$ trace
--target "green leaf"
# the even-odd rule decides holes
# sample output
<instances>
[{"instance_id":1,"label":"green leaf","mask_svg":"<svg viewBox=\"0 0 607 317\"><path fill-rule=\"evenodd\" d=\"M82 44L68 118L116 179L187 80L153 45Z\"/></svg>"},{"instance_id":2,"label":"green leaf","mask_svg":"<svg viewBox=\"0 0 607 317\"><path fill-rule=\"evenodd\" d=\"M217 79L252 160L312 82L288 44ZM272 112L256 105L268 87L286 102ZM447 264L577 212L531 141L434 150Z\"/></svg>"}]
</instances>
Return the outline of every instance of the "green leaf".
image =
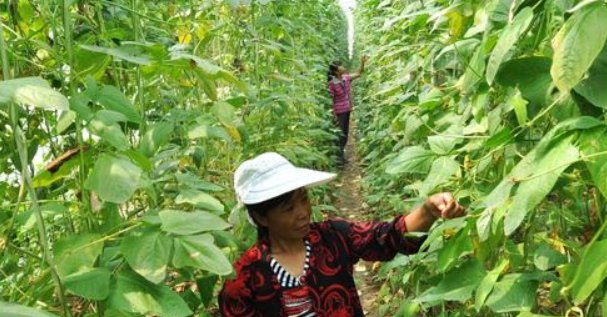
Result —
<instances>
[{"instance_id":1,"label":"green leaf","mask_svg":"<svg viewBox=\"0 0 607 317\"><path fill-rule=\"evenodd\" d=\"M102 154L98 159L91 173L85 183L85 187L96 192L102 200L119 204L126 202L139 187L140 180L142 176L142 170L125 157L117 157L106 154Z\"/></svg>"},{"instance_id":2,"label":"green leaf","mask_svg":"<svg viewBox=\"0 0 607 317\"><path fill-rule=\"evenodd\" d=\"M431 150L435 153L439 155L445 155L449 154L460 140L456 137L447 136L441 135L434 135L428 137L428 143Z\"/></svg>"},{"instance_id":3,"label":"green leaf","mask_svg":"<svg viewBox=\"0 0 607 317\"><path fill-rule=\"evenodd\" d=\"M482 243L488 239L491 232L491 227L493 214L494 210L488 208L483 211L480 216L476 223L479 239Z\"/></svg>"},{"instance_id":4,"label":"green leaf","mask_svg":"<svg viewBox=\"0 0 607 317\"><path fill-rule=\"evenodd\" d=\"M607 43L603 48L603 49L590 68L587 75L574 89L585 98L597 107L607 108L607 89L604 89L605 85L607 82Z\"/></svg>"},{"instance_id":5,"label":"green leaf","mask_svg":"<svg viewBox=\"0 0 607 317\"><path fill-rule=\"evenodd\" d=\"M510 274L503 277L502 280L496 283L491 294L487 300L486 305L492 309L495 313L503 313L517 311L528 311L532 309L535 304L536 298L536 292L538 285L538 281L526 278L523 274Z\"/></svg>"},{"instance_id":6,"label":"green leaf","mask_svg":"<svg viewBox=\"0 0 607 317\"><path fill-rule=\"evenodd\" d=\"M217 88L215 82L207 78L200 74L198 74L199 80L199 85L203 90L209 98L210 100L215 101L216 101L218 97L217 94Z\"/></svg>"},{"instance_id":7,"label":"green leaf","mask_svg":"<svg viewBox=\"0 0 607 317\"><path fill-rule=\"evenodd\" d=\"M528 102L522 97L520 91L516 88L516 93L510 98L508 102L512 105L519 125L523 126L527 123L528 119L527 112L527 106Z\"/></svg>"},{"instance_id":8,"label":"green leaf","mask_svg":"<svg viewBox=\"0 0 607 317\"><path fill-rule=\"evenodd\" d=\"M212 196L204 192L193 189L183 189L177 197L176 196L175 202L178 204L190 204L199 208L219 213L223 213L224 207L222 203L218 200Z\"/></svg>"},{"instance_id":9,"label":"green leaf","mask_svg":"<svg viewBox=\"0 0 607 317\"><path fill-rule=\"evenodd\" d=\"M506 200L510 197L511 191L515 184L510 177L506 177L503 181L491 191L488 195L483 198L482 203L485 208L491 210L495 209L499 207L504 204ZM522 161L517 165L519 170L523 168L521 166L524 161ZM516 166L512 173L517 171Z\"/></svg>"},{"instance_id":10,"label":"green leaf","mask_svg":"<svg viewBox=\"0 0 607 317\"><path fill-rule=\"evenodd\" d=\"M180 60L180 59L189 61L193 61L196 67L200 69L205 75L212 77L218 75L222 70L222 68L214 64L210 61L191 54L184 53L183 51L175 51L170 53L173 60Z\"/></svg>"},{"instance_id":11,"label":"green leaf","mask_svg":"<svg viewBox=\"0 0 607 317\"><path fill-rule=\"evenodd\" d=\"M418 107L422 109L432 110L441 105L443 102L444 93L440 90L434 87L430 89L425 90L420 93L419 98Z\"/></svg>"},{"instance_id":12,"label":"green leaf","mask_svg":"<svg viewBox=\"0 0 607 317\"><path fill-rule=\"evenodd\" d=\"M129 51L129 49L125 47L114 48L110 48L90 45L80 45L80 48L90 51L95 52L106 54L122 60L134 63L140 65L150 65L151 63L149 56L138 52Z\"/></svg>"},{"instance_id":13,"label":"green leaf","mask_svg":"<svg viewBox=\"0 0 607 317\"><path fill-rule=\"evenodd\" d=\"M212 127L208 124L210 123L199 123L192 125L194 126L189 127L187 132L188 138L192 140L200 138L208 138L212 135L212 131L211 130L216 127Z\"/></svg>"},{"instance_id":14,"label":"green leaf","mask_svg":"<svg viewBox=\"0 0 607 317\"><path fill-rule=\"evenodd\" d=\"M575 6L571 8L566 11L568 13L572 13L577 11L584 7L597 2L601 1L603 0L583 0L579 1L575 1L578 2Z\"/></svg>"},{"instance_id":15,"label":"green leaf","mask_svg":"<svg viewBox=\"0 0 607 317\"><path fill-rule=\"evenodd\" d=\"M93 99L106 109L124 114L129 121L137 123L142 122L139 114L133 107L131 103L123 93L116 87L108 85L105 85L99 90Z\"/></svg>"},{"instance_id":16,"label":"green leaf","mask_svg":"<svg viewBox=\"0 0 607 317\"><path fill-rule=\"evenodd\" d=\"M228 103L223 101L218 101L220 102L215 102L211 109L211 110L214 115L222 124L226 124L228 125L233 124L236 119L235 109L232 105Z\"/></svg>"},{"instance_id":17,"label":"green leaf","mask_svg":"<svg viewBox=\"0 0 607 317\"><path fill-rule=\"evenodd\" d=\"M446 274L439 284L429 289L420 295L416 300L419 302L454 301L464 302L471 298L474 291L485 276L486 272L482 264L477 260L471 260L466 262L459 267L453 269Z\"/></svg>"},{"instance_id":18,"label":"green leaf","mask_svg":"<svg viewBox=\"0 0 607 317\"><path fill-rule=\"evenodd\" d=\"M552 76L557 87L563 92L568 92L580 82L589 68L604 46L607 39L607 32L596 32L596 30L603 30L607 29L607 6L603 3L596 4L587 6L575 12L565 23L553 40L554 56L554 61L551 70Z\"/></svg>"},{"instance_id":19,"label":"green leaf","mask_svg":"<svg viewBox=\"0 0 607 317\"><path fill-rule=\"evenodd\" d=\"M140 152L147 157L152 157L160 147L166 144L169 140L174 130L174 124L170 122L161 122L149 127L147 131L143 137L140 142L139 149Z\"/></svg>"},{"instance_id":20,"label":"green leaf","mask_svg":"<svg viewBox=\"0 0 607 317\"><path fill-rule=\"evenodd\" d=\"M54 246L54 259L58 274L63 279L74 273L91 270L97 258L101 254L103 247L103 243L100 239L100 236L96 234L81 234L68 236L57 241Z\"/></svg>"},{"instance_id":21,"label":"green leaf","mask_svg":"<svg viewBox=\"0 0 607 317\"><path fill-rule=\"evenodd\" d=\"M498 41L489 58L486 75L487 82L491 85L499 68L506 55L521 36L528 28L533 19L533 9L530 7L525 7L516 15L510 24L505 27L499 37Z\"/></svg>"},{"instance_id":22,"label":"green leaf","mask_svg":"<svg viewBox=\"0 0 607 317\"><path fill-rule=\"evenodd\" d=\"M119 274L115 283L112 288L108 304L109 308L127 312L132 312L145 315L154 315L161 316L182 317L189 316L193 313L185 302L181 297L166 286L154 284L144 279L133 272L127 271Z\"/></svg>"},{"instance_id":23,"label":"green leaf","mask_svg":"<svg viewBox=\"0 0 607 317\"><path fill-rule=\"evenodd\" d=\"M54 133L58 134L62 134L66 130L75 122L76 118L76 114L74 111L68 110L69 111L64 111L62 112L57 120L57 123L54 129Z\"/></svg>"},{"instance_id":24,"label":"green leaf","mask_svg":"<svg viewBox=\"0 0 607 317\"><path fill-rule=\"evenodd\" d=\"M176 174L175 176L178 182L182 185L195 189L206 191L212 191L214 192L223 191L225 188L221 186L208 182L195 175L188 173L184 173L182 174Z\"/></svg>"},{"instance_id":25,"label":"green leaf","mask_svg":"<svg viewBox=\"0 0 607 317\"><path fill-rule=\"evenodd\" d=\"M508 61L503 64L496 76L495 81L499 84L505 86L518 88L524 98L528 100L531 104L543 106L547 103L546 101L549 94L549 90L552 84L552 78L550 74L550 70L552 63L552 59L545 57L533 56L535 57L525 57Z\"/></svg>"},{"instance_id":26,"label":"green leaf","mask_svg":"<svg viewBox=\"0 0 607 317\"><path fill-rule=\"evenodd\" d=\"M105 310L103 317L140 317L140 315L115 309L110 308L110 309Z\"/></svg>"},{"instance_id":27,"label":"green leaf","mask_svg":"<svg viewBox=\"0 0 607 317\"><path fill-rule=\"evenodd\" d=\"M68 211L66 206L58 203L44 203L39 206L43 219L45 219L63 215ZM36 224L37 220L32 207L26 212L19 214L16 219L23 227L21 228L25 231L31 230Z\"/></svg>"},{"instance_id":28,"label":"green leaf","mask_svg":"<svg viewBox=\"0 0 607 317\"><path fill-rule=\"evenodd\" d=\"M599 241L593 241L590 245L586 246L579 264L576 268L573 280L567 287L570 291L576 305L584 302L605 279L607 276L607 260L604 255L607 254L607 240L601 240Z\"/></svg>"},{"instance_id":29,"label":"green leaf","mask_svg":"<svg viewBox=\"0 0 607 317\"><path fill-rule=\"evenodd\" d=\"M562 140L551 148L547 153L537 158L531 162L529 167L533 174L526 177L526 180L521 181L513 198L512 204L504 219L504 231L506 235L512 234L520 225L529 211L537 206L546 196L550 192L563 171L571 164L579 160L579 152L576 147L571 144L572 138L569 137Z\"/></svg>"},{"instance_id":30,"label":"green leaf","mask_svg":"<svg viewBox=\"0 0 607 317\"><path fill-rule=\"evenodd\" d=\"M79 168L79 156L75 156L70 159L61 165L58 171L52 173L46 170L35 176L33 180L33 184L34 188L47 187L54 183L71 175L73 175L73 171ZM84 153L85 158L90 155Z\"/></svg>"},{"instance_id":31,"label":"green leaf","mask_svg":"<svg viewBox=\"0 0 607 317\"><path fill-rule=\"evenodd\" d=\"M466 218L458 217L459 218L447 219L438 226L429 232L428 236L423 243L420 249L425 249L429 247L433 244L440 241L442 244L443 235L445 231L458 231L463 228L467 226Z\"/></svg>"},{"instance_id":32,"label":"green leaf","mask_svg":"<svg viewBox=\"0 0 607 317\"><path fill-rule=\"evenodd\" d=\"M237 123L237 117L235 112L235 108L230 104L223 101L216 102L211 109L212 112L215 116L222 124L232 139L240 143L241 137L240 133L236 127Z\"/></svg>"},{"instance_id":33,"label":"green leaf","mask_svg":"<svg viewBox=\"0 0 607 317\"><path fill-rule=\"evenodd\" d=\"M596 186L604 197L607 198L607 160L605 159L607 155L603 155L591 156L597 153L607 152L607 134L604 127L598 128L591 131L584 131L580 136L579 145L584 157L584 160L589 171L595 186Z\"/></svg>"},{"instance_id":34,"label":"green leaf","mask_svg":"<svg viewBox=\"0 0 607 317\"><path fill-rule=\"evenodd\" d=\"M451 177L459 173L460 167L458 163L454 159L450 157L442 156L435 160L432 164L429 174L423 182L420 189L420 196L426 196L436 189L435 188L449 181Z\"/></svg>"},{"instance_id":35,"label":"green leaf","mask_svg":"<svg viewBox=\"0 0 607 317\"><path fill-rule=\"evenodd\" d=\"M231 226L217 215L207 212L198 210L192 212L188 212L173 210L162 210L159 214L162 224L161 229L167 232L180 235L189 235L207 231L222 230L229 228Z\"/></svg>"},{"instance_id":36,"label":"green leaf","mask_svg":"<svg viewBox=\"0 0 607 317\"><path fill-rule=\"evenodd\" d=\"M75 94L70 98L69 103L70 109L75 112L76 112L79 117L84 120L90 120L96 115L93 111L89 106L91 99L86 92L84 92Z\"/></svg>"},{"instance_id":37,"label":"green leaf","mask_svg":"<svg viewBox=\"0 0 607 317\"><path fill-rule=\"evenodd\" d=\"M567 257L564 255L558 252L546 244L542 244L534 253L534 264L539 270L546 271L567 262Z\"/></svg>"},{"instance_id":38,"label":"green leaf","mask_svg":"<svg viewBox=\"0 0 607 317\"><path fill-rule=\"evenodd\" d=\"M94 118L89 122L88 127L92 133L102 138L102 140L119 150L127 150L130 146L129 141L119 125L114 119L118 119L109 112L102 112L100 111L96 113Z\"/></svg>"},{"instance_id":39,"label":"green leaf","mask_svg":"<svg viewBox=\"0 0 607 317\"><path fill-rule=\"evenodd\" d=\"M104 268L93 268L93 269L77 272L69 275L65 278L64 283L67 290L76 295L93 300L103 300L108 297L110 288L110 273L108 269Z\"/></svg>"},{"instance_id":40,"label":"green leaf","mask_svg":"<svg viewBox=\"0 0 607 317\"><path fill-rule=\"evenodd\" d=\"M469 62L463 75L458 82L458 87L459 85L461 91L465 93L470 93L483 76L485 68L485 55L483 45L482 43L475 51Z\"/></svg>"},{"instance_id":41,"label":"green leaf","mask_svg":"<svg viewBox=\"0 0 607 317\"><path fill-rule=\"evenodd\" d=\"M58 317L56 315L22 305L11 303L4 302L0 302L0 316L13 317Z\"/></svg>"},{"instance_id":42,"label":"green leaf","mask_svg":"<svg viewBox=\"0 0 607 317\"><path fill-rule=\"evenodd\" d=\"M190 267L195 267L219 275L229 275L232 271L232 266L223 253L214 243L213 237L209 234L205 234L194 236L177 236L174 241L175 245L175 251L173 259L173 263L177 268Z\"/></svg>"},{"instance_id":43,"label":"green leaf","mask_svg":"<svg viewBox=\"0 0 607 317\"><path fill-rule=\"evenodd\" d=\"M490 137L485 143L485 147L488 149L494 149L498 147L506 144L514 140L514 135L513 137L512 131L509 127L505 127Z\"/></svg>"},{"instance_id":44,"label":"green leaf","mask_svg":"<svg viewBox=\"0 0 607 317\"><path fill-rule=\"evenodd\" d=\"M478 313L484 304L486 299L492 291L496 282L501 274L509 263L507 260L502 259L500 263L484 277L475 293L475 308Z\"/></svg>"},{"instance_id":45,"label":"green leaf","mask_svg":"<svg viewBox=\"0 0 607 317\"><path fill-rule=\"evenodd\" d=\"M121 252L133 270L151 282L157 284L164 281L167 267L172 249L172 241L167 235L162 232L156 231L149 231L147 232L139 232L122 240L120 247Z\"/></svg>"},{"instance_id":46,"label":"green leaf","mask_svg":"<svg viewBox=\"0 0 607 317\"><path fill-rule=\"evenodd\" d=\"M556 316L550 315L534 314L530 312L522 312L518 314L517 317L558 317Z\"/></svg>"},{"instance_id":47,"label":"green leaf","mask_svg":"<svg viewBox=\"0 0 607 317\"><path fill-rule=\"evenodd\" d=\"M184 60L188 61L188 67L193 63L196 67L198 77L201 79L201 84L203 84L203 88L211 100L216 100L215 84L213 80L222 79L235 85L242 93L249 93L249 88L247 84L239 79L230 72L216 65L211 61L207 59L204 59L194 55L185 53L182 51L175 51L170 53L173 60ZM204 85L213 86L205 89ZM211 87L210 91L206 90Z\"/></svg>"},{"instance_id":48,"label":"green leaf","mask_svg":"<svg viewBox=\"0 0 607 317\"><path fill-rule=\"evenodd\" d=\"M586 130L605 125L602 121L596 118L587 116L581 116L566 120L561 122L551 130L547 133L544 136L536 147L535 153L539 155L544 155L548 149L552 148L557 141L562 140L558 137L561 136L569 132L573 131L582 130Z\"/></svg>"},{"instance_id":49,"label":"green leaf","mask_svg":"<svg viewBox=\"0 0 607 317\"><path fill-rule=\"evenodd\" d=\"M203 306L208 307L209 303L213 300L214 296L213 295L213 291L217 282L218 282L219 278L217 275L210 275L202 277L196 280L196 283L200 292L201 299Z\"/></svg>"},{"instance_id":50,"label":"green leaf","mask_svg":"<svg viewBox=\"0 0 607 317\"><path fill-rule=\"evenodd\" d=\"M0 104L5 104L11 102L23 105L38 107L47 110L55 110L64 111L69 110L69 102L65 96L51 88L46 81L39 77L26 77L9 80L0 81Z\"/></svg>"},{"instance_id":51,"label":"green leaf","mask_svg":"<svg viewBox=\"0 0 607 317\"><path fill-rule=\"evenodd\" d=\"M443 247L439 250L437 260L437 267L438 271L442 272L450 268L452 264L456 263L461 257L472 252L473 250L472 240L469 235L467 230L464 228L455 234L450 240L446 241Z\"/></svg>"},{"instance_id":52,"label":"green leaf","mask_svg":"<svg viewBox=\"0 0 607 317\"><path fill-rule=\"evenodd\" d=\"M414 146L410 147L407 147L400 151L399 155L387 164L386 172L389 174L416 173L426 173L430 167L435 155L432 151L425 150L420 146Z\"/></svg>"}]
</instances>

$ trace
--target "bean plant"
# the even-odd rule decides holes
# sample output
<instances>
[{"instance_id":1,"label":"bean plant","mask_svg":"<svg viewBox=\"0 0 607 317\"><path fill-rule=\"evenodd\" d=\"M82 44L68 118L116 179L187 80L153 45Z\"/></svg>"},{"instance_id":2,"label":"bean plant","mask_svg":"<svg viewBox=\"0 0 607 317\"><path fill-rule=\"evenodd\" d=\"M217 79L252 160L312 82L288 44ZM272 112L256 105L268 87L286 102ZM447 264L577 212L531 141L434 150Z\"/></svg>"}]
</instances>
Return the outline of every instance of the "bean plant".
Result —
<instances>
[{"instance_id":1,"label":"bean plant","mask_svg":"<svg viewBox=\"0 0 607 317\"><path fill-rule=\"evenodd\" d=\"M359 47L371 56L363 87L358 90L361 103L356 113L361 135L360 149L365 167L364 187L367 201L377 211L373 216L382 217L405 210L433 192L451 190L468 209L466 218L439 222L425 240L424 252L408 257L399 257L381 268L379 277L386 280L380 293L381 313L389 316L604 316L607 242L604 231L607 190L607 129L605 118L607 103L607 5L606 1L534 0L451 1L435 0L413 1L363 0L357 11Z\"/></svg>"},{"instance_id":2,"label":"bean plant","mask_svg":"<svg viewBox=\"0 0 607 317\"><path fill-rule=\"evenodd\" d=\"M241 161L266 151L277 151L297 164L326 170L334 168L335 137L325 85L324 70L329 61L346 55L345 18L333 0L287 2L266 0L117 1L11 0L0 3L0 55L1 59L0 108L0 316L211 316L216 310L216 294L224 279L234 273L230 262L256 238L232 192L232 172ZM314 192L314 199L321 204L327 202L328 194L322 190Z\"/></svg>"}]
</instances>

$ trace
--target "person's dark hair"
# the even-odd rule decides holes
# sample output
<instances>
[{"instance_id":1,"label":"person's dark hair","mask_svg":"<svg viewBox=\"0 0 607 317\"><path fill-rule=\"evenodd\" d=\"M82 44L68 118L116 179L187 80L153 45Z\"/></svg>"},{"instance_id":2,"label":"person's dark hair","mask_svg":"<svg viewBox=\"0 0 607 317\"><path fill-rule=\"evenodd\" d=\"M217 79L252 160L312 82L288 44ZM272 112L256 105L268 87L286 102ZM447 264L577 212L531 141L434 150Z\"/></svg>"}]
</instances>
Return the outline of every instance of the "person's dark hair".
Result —
<instances>
[{"instance_id":1,"label":"person's dark hair","mask_svg":"<svg viewBox=\"0 0 607 317\"><path fill-rule=\"evenodd\" d=\"M269 211L273 209L281 206L285 204L290 201L298 190L294 190L284 194L256 204L244 204L251 218L257 224L258 237L261 237L267 234L267 228L264 227L257 223L252 213L265 217Z\"/></svg>"},{"instance_id":2,"label":"person's dark hair","mask_svg":"<svg viewBox=\"0 0 607 317\"><path fill-rule=\"evenodd\" d=\"M337 61L333 61L329 66L329 69L327 73L327 81L333 80L331 79L334 77L336 77L339 66L342 66L341 62Z\"/></svg>"}]
</instances>

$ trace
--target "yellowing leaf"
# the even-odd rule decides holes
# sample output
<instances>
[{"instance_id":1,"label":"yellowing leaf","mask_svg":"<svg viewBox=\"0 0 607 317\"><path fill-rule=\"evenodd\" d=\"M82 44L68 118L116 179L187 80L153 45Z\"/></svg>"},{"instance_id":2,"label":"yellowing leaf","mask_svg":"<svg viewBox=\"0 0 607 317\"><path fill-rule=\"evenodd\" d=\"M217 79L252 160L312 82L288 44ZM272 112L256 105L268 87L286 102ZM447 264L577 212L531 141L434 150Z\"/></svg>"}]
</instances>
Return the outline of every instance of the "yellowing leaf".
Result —
<instances>
[{"instance_id":1,"label":"yellowing leaf","mask_svg":"<svg viewBox=\"0 0 607 317\"><path fill-rule=\"evenodd\" d=\"M188 28L184 27L180 27L177 31L178 41L181 44L188 44L191 42L192 38L192 36Z\"/></svg>"}]
</instances>

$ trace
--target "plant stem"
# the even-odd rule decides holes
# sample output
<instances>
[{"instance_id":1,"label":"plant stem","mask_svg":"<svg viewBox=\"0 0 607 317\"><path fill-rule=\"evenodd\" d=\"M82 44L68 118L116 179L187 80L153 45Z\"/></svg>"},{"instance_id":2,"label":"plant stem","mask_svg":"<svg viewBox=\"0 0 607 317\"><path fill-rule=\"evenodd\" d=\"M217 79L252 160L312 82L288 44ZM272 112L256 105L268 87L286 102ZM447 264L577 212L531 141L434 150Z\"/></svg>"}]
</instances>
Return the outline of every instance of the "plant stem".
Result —
<instances>
[{"instance_id":1,"label":"plant stem","mask_svg":"<svg viewBox=\"0 0 607 317\"><path fill-rule=\"evenodd\" d=\"M10 71L9 73L10 65L7 56L7 48L6 43L4 37L4 23L0 15L0 52L1 64L3 72L3 79L6 80L10 79Z\"/></svg>"},{"instance_id":2,"label":"plant stem","mask_svg":"<svg viewBox=\"0 0 607 317\"><path fill-rule=\"evenodd\" d=\"M142 136L145 134L146 125L145 114L145 101L143 80L141 72L141 66L136 66L137 95L140 111L140 118L139 135ZM132 0L132 4L133 12L132 17L133 29L135 41L139 42L141 39L141 31L139 15L135 13L139 5L138 0Z\"/></svg>"},{"instance_id":3,"label":"plant stem","mask_svg":"<svg viewBox=\"0 0 607 317\"><path fill-rule=\"evenodd\" d=\"M94 225L94 220L91 212L90 197L84 186L84 180L86 176L86 168L84 158L84 151L80 151L79 156L79 175L78 177L84 213L88 217L85 217L87 226L90 230ZM62 0L64 36L64 45L68 55L67 62L71 72L75 73L72 68L74 64L73 59L71 29L71 20L69 8L69 0ZM80 120L75 120L77 142L79 147L84 148L82 133L82 128ZM74 91L74 79L72 76L69 80L69 91L71 95Z\"/></svg>"},{"instance_id":4,"label":"plant stem","mask_svg":"<svg viewBox=\"0 0 607 317\"><path fill-rule=\"evenodd\" d=\"M44 263L50 267L53 280L56 285L59 299L64 311L65 316L71 316L64 295L64 288L57 272L53 264L53 261L48 242L48 237L40 207L38 203L35 189L34 189L30 173L27 155L27 149L25 148L26 140L21 129L17 126L16 107L15 103L10 103L11 120L13 125L13 131L17 147L22 169L22 178L26 185L26 187L32 203L32 208L37 222L40 244L42 246Z\"/></svg>"}]
</instances>

